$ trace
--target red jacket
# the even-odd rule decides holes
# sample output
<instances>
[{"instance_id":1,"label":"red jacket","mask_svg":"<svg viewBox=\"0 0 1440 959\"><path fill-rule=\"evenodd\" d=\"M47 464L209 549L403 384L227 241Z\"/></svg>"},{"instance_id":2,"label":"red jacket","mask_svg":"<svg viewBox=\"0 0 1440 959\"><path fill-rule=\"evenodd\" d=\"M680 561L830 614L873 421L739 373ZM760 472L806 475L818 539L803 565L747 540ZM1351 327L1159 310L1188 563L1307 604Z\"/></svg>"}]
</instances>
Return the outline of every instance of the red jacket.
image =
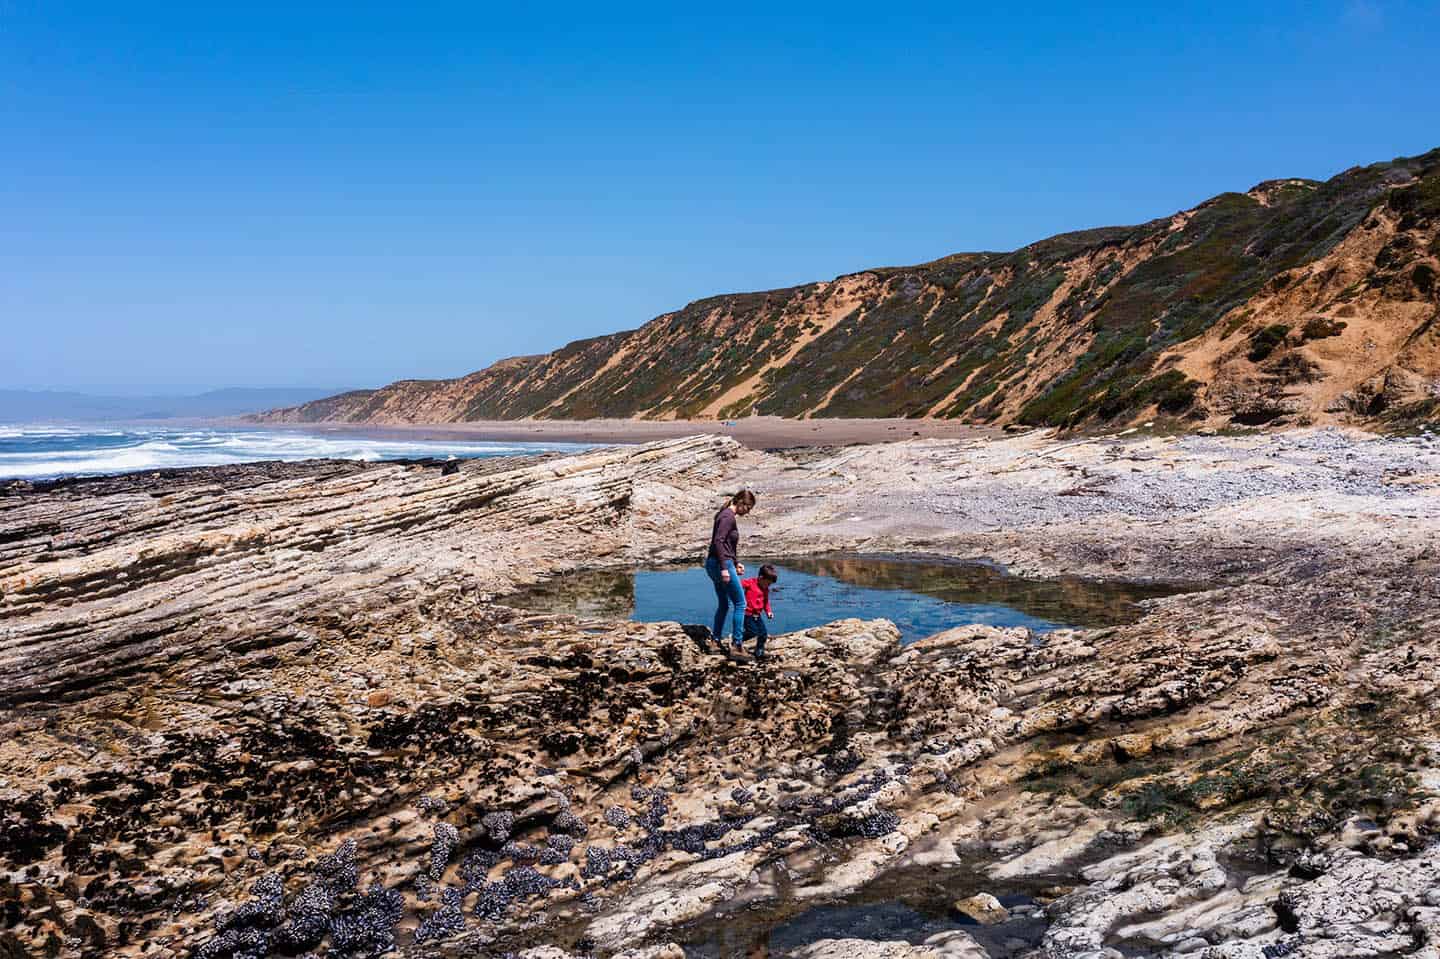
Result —
<instances>
[{"instance_id":1,"label":"red jacket","mask_svg":"<svg viewBox=\"0 0 1440 959\"><path fill-rule=\"evenodd\" d=\"M745 615L771 614L772 610L770 605L769 586L761 582L759 576L748 579L742 580L742 586L745 594L746 602Z\"/></svg>"}]
</instances>

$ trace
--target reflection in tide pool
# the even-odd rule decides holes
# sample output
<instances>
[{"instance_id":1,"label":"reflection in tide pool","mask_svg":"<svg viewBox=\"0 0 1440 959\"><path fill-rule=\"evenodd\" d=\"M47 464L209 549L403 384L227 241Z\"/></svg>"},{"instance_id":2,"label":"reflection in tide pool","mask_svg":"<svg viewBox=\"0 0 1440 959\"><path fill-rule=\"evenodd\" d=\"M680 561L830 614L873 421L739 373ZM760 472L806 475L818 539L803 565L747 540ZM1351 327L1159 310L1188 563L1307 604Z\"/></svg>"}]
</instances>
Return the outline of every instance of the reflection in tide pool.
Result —
<instances>
[{"instance_id":1,"label":"reflection in tide pool","mask_svg":"<svg viewBox=\"0 0 1440 959\"><path fill-rule=\"evenodd\" d=\"M1067 626L1094 627L1133 621L1141 611L1137 602L1182 591L1178 587L1069 578L1037 580L1015 577L988 565L913 560L899 557L845 555L770 560L778 568L781 579L771 594L776 613L771 633L791 632L845 618L889 619L899 627L904 643L959 625L975 623L1005 627L1020 626L1041 632ZM716 606L712 586L700 566L663 569L591 572L566 575L506 599L509 604L530 609L632 619L645 622L668 621L710 624ZM762 560L753 560L746 573L753 576Z\"/></svg>"}]
</instances>

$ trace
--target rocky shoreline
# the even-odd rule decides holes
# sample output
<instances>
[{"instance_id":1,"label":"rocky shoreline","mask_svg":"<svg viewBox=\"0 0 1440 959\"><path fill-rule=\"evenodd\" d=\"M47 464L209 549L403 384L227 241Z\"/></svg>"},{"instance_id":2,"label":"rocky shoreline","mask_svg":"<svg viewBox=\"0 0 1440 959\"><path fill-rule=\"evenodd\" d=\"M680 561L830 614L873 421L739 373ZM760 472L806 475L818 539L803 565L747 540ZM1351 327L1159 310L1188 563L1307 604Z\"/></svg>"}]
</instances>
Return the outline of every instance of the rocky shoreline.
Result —
<instances>
[{"instance_id":1,"label":"rocky shoreline","mask_svg":"<svg viewBox=\"0 0 1440 959\"><path fill-rule=\"evenodd\" d=\"M1089 957L1171 953L1229 959L1434 954L1440 939L1440 665L1440 444L1312 430L1251 437L974 438L766 454L713 436L531 459L471 462L448 476L437 465L277 464L4 491L0 505L0 956L522 955L526 956ZM744 543L751 553L912 552L997 561L1021 573L1207 582L1211 589L1148 601L1141 619L1121 626L1044 634L965 625L902 648L890 623L847 620L775 640L778 662L764 670L720 656L682 627L515 611L493 597L567 571L694 557L719 494L744 482L762 494ZM901 903L926 921L879 939L847 918L877 903ZM978 895L980 920L943 907Z\"/></svg>"}]
</instances>

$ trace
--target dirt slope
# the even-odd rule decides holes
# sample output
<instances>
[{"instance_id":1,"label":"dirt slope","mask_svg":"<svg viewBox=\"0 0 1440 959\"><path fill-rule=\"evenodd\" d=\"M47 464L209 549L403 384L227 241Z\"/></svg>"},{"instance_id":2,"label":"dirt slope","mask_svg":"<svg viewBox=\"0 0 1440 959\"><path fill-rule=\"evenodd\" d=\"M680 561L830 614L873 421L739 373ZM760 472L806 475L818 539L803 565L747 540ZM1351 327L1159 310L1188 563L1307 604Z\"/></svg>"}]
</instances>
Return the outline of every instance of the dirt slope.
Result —
<instances>
[{"instance_id":1,"label":"dirt slope","mask_svg":"<svg viewBox=\"0 0 1440 959\"><path fill-rule=\"evenodd\" d=\"M429 423L512 418L730 418L754 413L796 417L928 416L1058 425L1122 421L1159 415L1197 421L1312 422L1434 417L1440 403L1440 156L1439 149L1421 156L1354 168L1326 181L1274 180L1150 223L1063 234L1010 253L959 254L918 266L876 269L788 289L711 297L656 318L638 329L574 342L548 354L508 359L460 379L399 382L375 391L357 391L256 417L269 422Z\"/></svg>"}]
</instances>

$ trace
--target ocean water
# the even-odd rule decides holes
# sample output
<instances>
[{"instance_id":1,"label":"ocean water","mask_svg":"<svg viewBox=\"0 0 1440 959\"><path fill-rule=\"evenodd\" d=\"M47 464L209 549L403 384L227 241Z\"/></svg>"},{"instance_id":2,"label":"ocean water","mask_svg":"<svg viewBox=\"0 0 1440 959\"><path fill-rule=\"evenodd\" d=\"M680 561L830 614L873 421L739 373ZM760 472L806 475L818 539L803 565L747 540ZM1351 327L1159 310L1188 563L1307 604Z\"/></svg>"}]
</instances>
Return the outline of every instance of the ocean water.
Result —
<instances>
[{"instance_id":1,"label":"ocean water","mask_svg":"<svg viewBox=\"0 0 1440 959\"><path fill-rule=\"evenodd\" d=\"M22 479L31 481L73 476L86 476L183 467L222 465L267 460L297 461L316 457L372 461L432 457L480 458L585 449L587 444L495 442L450 440L429 441L366 436L345 431L328 433L278 430L151 426L121 427L46 426L30 425L0 426L0 481Z\"/></svg>"}]
</instances>

